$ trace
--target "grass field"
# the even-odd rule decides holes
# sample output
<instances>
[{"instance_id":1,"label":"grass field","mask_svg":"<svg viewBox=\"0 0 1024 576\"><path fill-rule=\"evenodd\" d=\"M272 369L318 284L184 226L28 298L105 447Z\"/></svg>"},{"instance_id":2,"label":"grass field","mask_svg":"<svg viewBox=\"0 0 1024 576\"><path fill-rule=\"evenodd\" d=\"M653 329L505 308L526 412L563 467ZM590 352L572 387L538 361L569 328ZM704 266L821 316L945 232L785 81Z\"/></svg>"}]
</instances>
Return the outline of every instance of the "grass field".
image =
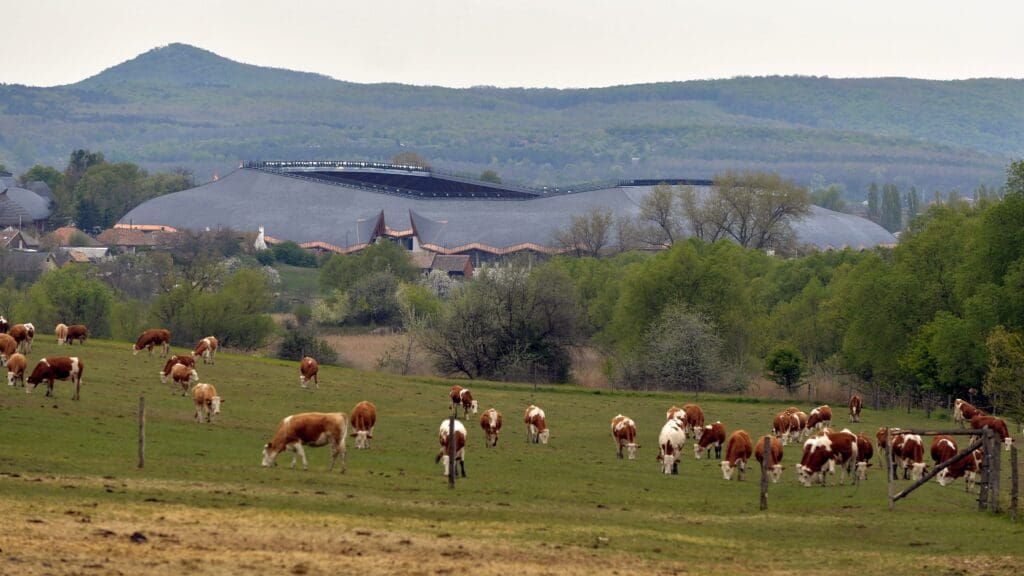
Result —
<instances>
[{"instance_id":1,"label":"grass field","mask_svg":"<svg viewBox=\"0 0 1024 576\"><path fill-rule=\"evenodd\" d=\"M668 406L698 400L708 418L759 436L784 404L702 396L480 383L470 384L482 410L494 406L506 416L498 448L486 450L476 416L470 416L465 480L450 491L435 458L437 425L447 415L449 382L322 367L320 391L300 391L295 363L222 354L214 366L197 366L201 381L215 384L225 401L219 421L212 425L195 424L190 397L175 395L159 381L160 359L131 355L128 343L93 341L72 350L86 363L81 402L73 402L67 382L57 382L54 399L2 386L0 394L0 573L34 574L247 573L327 574L353 569L379 573L450 574L494 572L515 574L618 573L1010 574L1024 571L1024 525L979 511L960 481L946 488L928 484L888 512L884 477L874 468L868 481L857 486L802 488L795 481L796 448L787 446L783 481L771 487L769 513L758 512L758 468L755 462L745 482L724 482L717 461L683 459L678 477L660 475L655 458L658 433ZM379 416L372 451L355 451L349 441L347 473L327 473L328 449L308 449L309 471L291 470L284 454L275 469L260 468L260 451L282 416L303 411L346 411L363 398L375 402ZM637 421L641 447L637 461L616 460L608 422L619 412ZM552 433L548 446L526 444L520 415L530 402L545 408ZM930 423L920 414L866 412L856 431L874 432L880 424L909 426ZM138 400L144 393L148 409L145 469L136 468ZM39 337L29 363L59 350L48 338ZM137 545L128 537L138 530L149 540ZM845 426L844 410L838 408L836 423Z\"/></svg>"}]
</instances>

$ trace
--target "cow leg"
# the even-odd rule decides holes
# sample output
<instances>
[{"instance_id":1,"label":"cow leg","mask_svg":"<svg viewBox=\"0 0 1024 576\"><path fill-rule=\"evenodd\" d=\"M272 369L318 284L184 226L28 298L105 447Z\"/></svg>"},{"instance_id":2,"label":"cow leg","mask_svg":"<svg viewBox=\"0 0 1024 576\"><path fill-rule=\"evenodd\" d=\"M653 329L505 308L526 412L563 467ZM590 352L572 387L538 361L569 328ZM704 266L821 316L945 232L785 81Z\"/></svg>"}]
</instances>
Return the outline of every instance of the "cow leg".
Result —
<instances>
[{"instance_id":1,"label":"cow leg","mask_svg":"<svg viewBox=\"0 0 1024 576\"><path fill-rule=\"evenodd\" d=\"M465 468L463 459L459 459L460 468L461 472L461 477L465 478L466 476Z\"/></svg>"},{"instance_id":2,"label":"cow leg","mask_svg":"<svg viewBox=\"0 0 1024 576\"><path fill-rule=\"evenodd\" d=\"M73 398L73 400L78 401L80 398L80 386L81 382L80 378L75 378L74 380L75 388L75 392Z\"/></svg>"},{"instance_id":3,"label":"cow leg","mask_svg":"<svg viewBox=\"0 0 1024 576\"><path fill-rule=\"evenodd\" d=\"M742 482L745 478L745 468L746 462L741 460L738 464L739 464L739 471L738 480Z\"/></svg>"},{"instance_id":4,"label":"cow leg","mask_svg":"<svg viewBox=\"0 0 1024 576\"><path fill-rule=\"evenodd\" d=\"M672 468L672 475L678 475L678 459L677 459L673 461Z\"/></svg>"},{"instance_id":5,"label":"cow leg","mask_svg":"<svg viewBox=\"0 0 1024 576\"><path fill-rule=\"evenodd\" d=\"M336 445L332 443L332 461L328 472L333 471L336 461L340 455L341 463L341 473L344 473L346 469L346 451L343 443L345 438L342 438L342 442Z\"/></svg>"},{"instance_id":6,"label":"cow leg","mask_svg":"<svg viewBox=\"0 0 1024 576\"><path fill-rule=\"evenodd\" d=\"M302 462L303 470L308 470L308 462L303 448L300 442L293 445L295 453L295 456L293 456L292 469L295 465L295 460L296 456L301 458Z\"/></svg>"},{"instance_id":7,"label":"cow leg","mask_svg":"<svg viewBox=\"0 0 1024 576\"><path fill-rule=\"evenodd\" d=\"M314 374L313 379L315 384L315 388L318 389L319 389L318 379L318 375L316 374Z\"/></svg>"}]
</instances>

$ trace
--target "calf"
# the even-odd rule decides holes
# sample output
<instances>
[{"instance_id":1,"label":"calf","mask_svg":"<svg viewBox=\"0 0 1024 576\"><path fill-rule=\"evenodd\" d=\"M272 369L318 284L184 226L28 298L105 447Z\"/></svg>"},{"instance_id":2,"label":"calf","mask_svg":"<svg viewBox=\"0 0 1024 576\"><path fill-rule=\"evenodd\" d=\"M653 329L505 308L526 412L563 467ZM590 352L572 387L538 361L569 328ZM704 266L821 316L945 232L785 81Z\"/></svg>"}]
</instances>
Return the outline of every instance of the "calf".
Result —
<instances>
[{"instance_id":1,"label":"calf","mask_svg":"<svg viewBox=\"0 0 1024 576\"><path fill-rule=\"evenodd\" d=\"M705 422L704 413L698 404L684 404L683 409L686 415L686 428L688 433L694 435L695 442L699 440L703 432Z\"/></svg>"},{"instance_id":2,"label":"calf","mask_svg":"<svg viewBox=\"0 0 1024 576\"><path fill-rule=\"evenodd\" d=\"M137 355L142 349L147 349L150 356L152 356L154 347L158 345L161 346L162 353L165 357L169 352L171 334L169 330L163 329L148 329L141 333L137 341L133 346L133 355Z\"/></svg>"},{"instance_id":3,"label":"calf","mask_svg":"<svg viewBox=\"0 0 1024 576\"><path fill-rule=\"evenodd\" d=\"M373 435L373 430L376 420L376 408L373 403L366 401L361 401L353 407L350 420L353 431L350 435L355 438L354 445L356 449L369 449Z\"/></svg>"},{"instance_id":4,"label":"calf","mask_svg":"<svg viewBox=\"0 0 1024 576\"><path fill-rule=\"evenodd\" d=\"M449 471L450 453L451 447L449 442L450 438L452 419L446 419L440 423L438 440L441 448L435 459L435 463L442 462L443 468L443 475L448 475ZM458 463L461 470L461 477L466 478L464 462L466 439L466 429L460 420L454 418L455 448L455 462Z\"/></svg>"},{"instance_id":5,"label":"calf","mask_svg":"<svg viewBox=\"0 0 1024 576\"><path fill-rule=\"evenodd\" d=\"M663 474L678 474L678 463L681 456L681 451L686 439L686 430L684 425L676 418L670 418L663 426L659 435L659 453L656 459L661 463Z\"/></svg>"},{"instance_id":6,"label":"calf","mask_svg":"<svg viewBox=\"0 0 1024 576\"><path fill-rule=\"evenodd\" d=\"M9 386L15 386L15 381L20 380L23 387L25 386L25 375L24 373L27 366L27 360L25 356L19 353L15 353L7 360L8 380Z\"/></svg>"},{"instance_id":7,"label":"calf","mask_svg":"<svg viewBox=\"0 0 1024 576\"><path fill-rule=\"evenodd\" d=\"M11 336L7 334L0 333L0 366L6 366L9 358L13 356L17 352L18 344L16 340Z\"/></svg>"},{"instance_id":8,"label":"calf","mask_svg":"<svg viewBox=\"0 0 1024 576\"><path fill-rule=\"evenodd\" d=\"M194 349L191 355L194 358L198 356L202 357L204 364L214 364L214 357L219 345L218 340L213 336L209 336L200 340Z\"/></svg>"},{"instance_id":9,"label":"calf","mask_svg":"<svg viewBox=\"0 0 1024 576\"><path fill-rule=\"evenodd\" d=\"M867 479L867 469L872 466L871 460L873 456L873 448L872 443L869 437L863 434L857 433L857 455L855 475L857 481L863 481Z\"/></svg>"},{"instance_id":10,"label":"calf","mask_svg":"<svg viewBox=\"0 0 1024 576\"><path fill-rule=\"evenodd\" d=\"M1004 444L1006 452L1011 450L1012 438L1009 434L1007 425L1003 419L983 414L976 414L970 421L972 429L982 429L987 427L993 430Z\"/></svg>"},{"instance_id":11,"label":"calf","mask_svg":"<svg viewBox=\"0 0 1024 576\"><path fill-rule=\"evenodd\" d=\"M920 436L915 434L899 434L893 441L892 449L898 466L903 470L903 478L915 481L919 480L923 475L926 469L926 465L924 462L924 455L923 442Z\"/></svg>"},{"instance_id":12,"label":"calf","mask_svg":"<svg viewBox=\"0 0 1024 576\"><path fill-rule=\"evenodd\" d=\"M808 439L804 444L804 451L798 470L798 479L802 485L809 486L817 482L826 485L827 476L835 473L836 463L845 473L840 479L840 484L844 484L846 475L853 477L853 468L858 456L857 436L848 430L837 432L828 431L821 435Z\"/></svg>"},{"instance_id":13,"label":"calf","mask_svg":"<svg viewBox=\"0 0 1024 576\"><path fill-rule=\"evenodd\" d=\"M862 410L862 399L857 395L855 394L851 396L849 403L849 416L851 422L860 422L860 414Z\"/></svg>"},{"instance_id":14,"label":"calf","mask_svg":"<svg viewBox=\"0 0 1024 576\"><path fill-rule=\"evenodd\" d=\"M831 426L832 414L831 408L827 405L823 405L811 411L807 423L807 428L811 430L822 429L822 430Z\"/></svg>"},{"instance_id":15,"label":"calf","mask_svg":"<svg viewBox=\"0 0 1024 576\"><path fill-rule=\"evenodd\" d=\"M180 364L194 369L194 359L189 355L173 355L167 360L163 369L159 374L162 384L166 384L168 376L169 377L174 366Z\"/></svg>"},{"instance_id":16,"label":"calf","mask_svg":"<svg viewBox=\"0 0 1024 576\"><path fill-rule=\"evenodd\" d=\"M985 416L985 412L975 407L966 401L958 398L954 401L953 416L953 420L961 428L966 427L966 423L970 423L974 416L981 414Z\"/></svg>"},{"instance_id":17,"label":"calf","mask_svg":"<svg viewBox=\"0 0 1024 576\"><path fill-rule=\"evenodd\" d=\"M27 380L27 384L32 384L31 388L26 387L26 394L37 388L38 384L45 381L47 385L46 396L53 396L53 388L55 380L69 380L76 385L73 400L79 400L81 380L84 366L81 360L77 357L64 357L50 356L40 360Z\"/></svg>"},{"instance_id":18,"label":"calf","mask_svg":"<svg viewBox=\"0 0 1024 576\"><path fill-rule=\"evenodd\" d=\"M171 370L172 386L171 393L175 393L175 383L181 387L183 397L187 393L190 385L194 382L198 382L198 375L195 369L189 367L182 364L175 364Z\"/></svg>"},{"instance_id":19,"label":"calf","mask_svg":"<svg viewBox=\"0 0 1024 576\"><path fill-rule=\"evenodd\" d=\"M346 467L346 449L345 445L348 426L348 418L343 412L336 413L304 413L288 416L279 423L272 439L264 446L262 466L267 467L274 465L277 457L283 451L290 450L294 452L291 466L294 470L297 457L301 457L304 470L309 469L303 446L319 447L330 444L332 460L328 471L332 471L340 455L341 470L344 474Z\"/></svg>"},{"instance_id":20,"label":"calf","mask_svg":"<svg viewBox=\"0 0 1024 576\"><path fill-rule=\"evenodd\" d=\"M455 407L457 416L457 406L462 405L465 416L471 411L476 415L478 408L478 402L474 400L472 394L469 390L458 385L453 385L450 391L451 407Z\"/></svg>"},{"instance_id":21,"label":"calf","mask_svg":"<svg viewBox=\"0 0 1024 576\"><path fill-rule=\"evenodd\" d=\"M487 447L495 447L498 440L498 435L502 425L502 414L493 408L490 408L481 415L480 420L480 424L485 434L485 442Z\"/></svg>"},{"instance_id":22,"label":"calf","mask_svg":"<svg viewBox=\"0 0 1024 576\"><path fill-rule=\"evenodd\" d=\"M31 343L32 339L29 335L28 325L24 324L17 324L10 329L8 335L14 339L17 345L17 351L27 354L31 352Z\"/></svg>"},{"instance_id":23,"label":"calf","mask_svg":"<svg viewBox=\"0 0 1024 576\"><path fill-rule=\"evenodd\" d=\"M55 328L55 334L57 341L58 346L65 344L67 340L67 336L68 326L62 323L58 323Z\"/></svg>"},{"instance_id":24,"label":"calf","mask_svg":"<svg viewBox=\"0 0 1024 576\"><path fill-rule=\"evenodd\" d=\"M84 344L88 336L88 328L84 325L78 324L67 326L65 341L68 345L73 345L74 341L78 340L80 344Z\"/></svg>"},{"instance_id":25,"label":"calf","mask_svg":"<svg viewBox=\"0 0 1024 576\"><path fill-rule=\"evenodd\" d=\"M212 422L212 417L220 414L220 407L224 400L218 395L217 391L213 385L204 383L199 383L192 389L192 394L196 410L196 418L198 422Z\"/></svg>"},{"instance_id":26,"label":"calf","mask_svg":"<svg viewBox=\"0 0 1024 576\"><path fill-rule=\"evenodd\" d=\"M714 448L716 459L721 460L722 447L726 440L726 430L719 420L713 424L704 426L701 436L694 446L694 450L695 458L699 460L702 452L706 451L709 459L711 458L711 450Z\"/></svg>"},{"instance_id":27,"label":"calf","mask_svg":"<svg viewBox=\"0 0 1024 576\"><path fill-rule=\"evenodd\" d=\"M529 405L524 413L524 422L526 426L527 440L529 442L547 444L549 439L550 431L546 425L545 413L542 409L533 405Z\"/></svg>"},{"instance_id":28,"label":"calf","mask_svg":"<svg viewBox=\"0 0 1024 576\"><path fill-rule=\"evenodd\" d=\"M632 460L636 458L636 454L638 446L636 442L636 435L637 433L635 423L632 419L620 414L612 419L611 424L612 434L616 444L617 450L617 459L623 459L623 448L626 448L628 455L628 459Z\"/></svg>"},{"instance_id":29,"label":"calf","mask_svg":"<svg viewBox=\"0 0 1024 576\"><path fill-rule=\"evenodd\" d=\"M747 463L753 451L753 446L749 434L743 430L737 430L730 435L726 447L726 459L721 462L721 468L723 477L726 481L730 480L734 470L739 469L738 481L743 481L745 477L745 471Z\"/></svg>"},{"instance_id":30,"label":"calf","mask_svg":"<svg viewBox=\"0 0 1024 576\"><path fill-rule=\"evenodd\" d=\"M315 384L316 389L319 389L318 378L318 364L316 360L311 357L306 356L301 360L299 369L300 373L300 385L302 389L306 389L308 385L308 381L313 380Z\"/></svg>"},{"instance_id":31,"label":"calf","mask_svg":"<svg viewBox=\"0 0 1024 576\"><path fill-rule=\"evenodd\" d=\"M773 483L777 483L782 474L783 468L781 464L783 457L783 445L781 441L778 437L765 435L760 437L754 449L754 455L763 468L765 468L764 455L765 445L769 438L771 442L769 449L769 461L767 465L769 469L768 475Z\"/></svg>"}]
</instances>

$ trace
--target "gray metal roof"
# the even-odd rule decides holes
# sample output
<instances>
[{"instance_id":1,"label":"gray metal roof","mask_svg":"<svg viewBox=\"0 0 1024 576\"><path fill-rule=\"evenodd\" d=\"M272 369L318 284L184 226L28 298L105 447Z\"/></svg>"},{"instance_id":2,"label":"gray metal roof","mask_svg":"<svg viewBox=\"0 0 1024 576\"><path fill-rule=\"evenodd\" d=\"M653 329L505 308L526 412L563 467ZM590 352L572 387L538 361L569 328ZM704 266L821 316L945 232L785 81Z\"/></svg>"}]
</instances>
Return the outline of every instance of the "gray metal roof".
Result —
<instances>
[{"instance_id":1,"label":"gray metal roof","mask_svg":"<svg viewBox=\"0 0 1024 576\"><path fill-rule=\"evenodd\" d=\"M4 189L0 188L0 192L5 191L8 199L18 205L29 217L32 221L39 220L43 220L49 217L51 213L50 206L50 200L41 196L35 192L24 188L16 187L12 187Z\"/></svg>"},{"instance_id":2,"label":"gray metal roof","mask_svg":"<svg viewBox=\"0 0 1024 576\"><path fill-rule=\"evenodd\" d=\"M574 215L582 215L594 207L609 208L618 216L638 214L638 201L650 191L650 187L617 187L526 200L498 199L417 199L287 176L243 167L216 181L195 188L155 198L133 209L121 219L121 223L164 225L195 230L223 228L254 231L262 224L269 236L299 242L323 241L343 248L365 241L382 213L386 227L399 231L414 227L421 241L450 249L476 242L500 249L526 243L554 246L553 231L568 224ZM892 235L876 224L862 218L814 207L811 216L793 224L800 242L824 247L867 247L896 242Z\"/></svg>"}]
</instances>

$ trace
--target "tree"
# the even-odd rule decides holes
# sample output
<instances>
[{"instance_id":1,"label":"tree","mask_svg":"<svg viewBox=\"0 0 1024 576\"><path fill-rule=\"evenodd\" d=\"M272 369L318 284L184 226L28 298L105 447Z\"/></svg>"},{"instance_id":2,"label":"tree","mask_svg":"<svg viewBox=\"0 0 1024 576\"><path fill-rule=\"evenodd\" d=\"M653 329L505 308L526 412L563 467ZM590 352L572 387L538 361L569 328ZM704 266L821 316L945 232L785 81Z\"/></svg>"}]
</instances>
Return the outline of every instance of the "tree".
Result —
<instances>
[{"instance_id":1,"label":"tree","mask_svg":"<svg viewBox=\"0 0 1024 576\"><path fill-rule=\"evenodd\" d=\"M900 200L900 195L897 187L893 184L885 184L882 189L882 198L880 222L885 229L891 232L899 231L902 227L902 206Z\"/></svg>"},{"instance_id":2,"label":"tree","mask_svg":"<svg viewBox=\"0 0 1024 576\"><path fill-rule=\"evenodd\" d=\"M30 318L39 326L54 326L59 323L87 325L92 335L102 337L109 336L110 332L109 318L114 299L111 289L98 280L87 278L84 270L79 268L61 268L43 274L37 282L33 284L15 310L18 318Z\"/></svg>"},{"instance_id":3,"label":"tree","mask_svg":"<svg viewBox=\"0 0 1024 576\"><path fill-rule=\"evenodd\" d=\"M1005 186L1006 194L1013 194L1024 195L1024 160L1011 161L1007 168L1007 180Z\"/></svg>"},{"instance_id":4,"label":"tree","mask_svg":"<svg viewBox=\"0 0 1024 576\"><path fill-rule=\"evenodd\" d=\"M802 354L794 347L785 343L776 346L767 356L765 360L765 366L768 378L792 395L801 385L801 381L805 373L805 362Z\"/></svg>"},{"instance_id":5,"label":"tree","mask_svg":"<svg viewBox=\"0 0 1024 576\"><path fill-rule=\"evenodd\" d=\"M567 228L555 230L554 235L556 241L562 248L572 251L578 256L600 256L602 250L610 239L612 226L614 219L611 209L594 207L587 214L571 216L571 222Z\"/></svg>"},{"instance_id":6,"label":"tree","mask_svg":"<svg viewBox=\"0 0 1024 576\"><path fill-rule=\"evenodd\" d=\"M715 185L701 210L707 220L699 226L715 237L721 236L731 238L744 247L762 249L790 249L796 240L791 225L792 220L804 217L810 213L809 197L806 189L795 186L791 181L784 180L775 174L752 172L736 173L728 172L714 178Z\"/></svg>"},{"instance_id":7,"label":"tree","mask_svg":"<svg viewBox=\"0 0 1024 576\"><path fill-rule=\"evenodd\" d=\"M105 160L104 155L98 152L94 153L84 149L78 149L71 153L70 157L59 186L53 190L56 200L56 207L60 216L76 218L77 204L74 191L79 181L92 166L103 164Z\"/></svg>"},{"instance_id":8,"label":"tree","mask_svg":"<svg viewBox=\"0 0 1024 576\"><path fill-rule=\"evenodd\" d=\"M316 267L317 263L316 256L303 248L293 241L285 241L274 245L270 251L276 261L293 266L312 268Z\"/></svg>"},{"instance_id":9,"label":"tree","mask_svg":"<svg viewBox=\"0 0 1024 576\"><path fill-rule=\"evenodd\" d=\"M880 199L878 185L874 182L872 182L869 187L867 199L867 215L870 220L877 222L879 222L881 213Z\"/></svg>"},{"instance_id":10,"label":"tree","mask_svg":"<svg viewBox=\"0 0 1024 576\"><path fill-rule=\"evenodd\" d=\"M45 182L51 191L55 192L61 185L63 178L63 174L53 167L44 165L36 164L19 177L19 181L25 186L32 182L37 181Z\"/></svg>"},{"instance_id":11,"label":"tree","mask_svg":"<svg viewBox=\"0 0 1024 576\"><path fill-rule=\"evenodd\" d=\"M641 242L649 246L668 247L672 245L683 236L681 225L679 200L675 191L669 186L665 184L659 184L648 194L640 200L639 209L639 220L641 224Z\"/></svg>"},{"instance_id":12,"label":"tree","mask_svg":"<svg viewBox=\"0 0 1024 576\"><path fill-rule=\"evenodd\" d=\"M986 341L988 352L988 370L983 388L984 393L990 398L996 408L1003 414L1013 419L1019 427L1024 419L1024 340L1019 333L1011 332L999 325L989 335Z\"/></svg>"},{"instance_id":13,"label":"tree","mask_svg":"<svg viewBox=\"0 0 1024 576\"><path fill-rule=\"evenodd\" d=\"M908 226L920 212L921 208L921 200L918 192L915 187L911 187L906 199L907 209L907 220Z\"/></svg>"},{"instance_id":14,"label":"tree","mask_svg":"<svg viewBox=\"0 0 1024 576\"><path fill-rule=\"evenodd\" d=\"M812 204L834 211L844 211L846 206L842 196L842 190L840 186L834 184L824 188L815 189L811 194L810 200Z\"/></svg>"},{"instance_id":15,"label":"tree","mask_svg":"<svg viewBox=\"0 0 1024 576\"><path fill-rule=\"evenodd\" d=\"M392 156L391 163L397 165L419 167L429 170L431 167L429 163L416 152L406 151Z\"/></svg>"},{"instance_id":16,"label":"tree","mask_svg":"<svg viewBox=\"0 0 1024 576\"><path fill-rule=\"evenodd\" d=\"M328 293L334 290L346 291L357 281L375 272L386 271L392 273L400 280L411 281L419 275L419 270L413 265L408 253L397 243L381 240L354 254L335 254L321 268L319 280L321 291Z\"/></svg>"},{"instance_id":17,"label":"tree","mask_svg":"<svg viewBox=\"0 0 1024 576\"><path fill-rule=\"evenodd\" d=\"M398 278L393 274L387 271L378 271L356 281L348 291L350 315L357 323L385 325L396 323L400 320L400 309L396 294L399 284Z\"/></svg>"},{"instance_id":18,"label":"tree","mask_svg":"<svg viewBox=\"0 0 1024 576\"><path fill-rule=\"evenodd\" d=\"M632 388L699 391L713 390L721 379L721 341L714 326L706 315L690 311L685 304L675 304L666 308L658 319L646 331L636 359L623 370L623 380L625 385Z\"/></svg>"},{"instance_id":19,"label":"tree","mask_svg":"<svg viewBox=\"0 0 1024 576\"><path fill-rule=\"evenodd\" d=\"M496 171L489 169L482 172L479 179L484 182L487 182L497 184L501 184L502 180Z\"/></svg>"}]
</instances>

